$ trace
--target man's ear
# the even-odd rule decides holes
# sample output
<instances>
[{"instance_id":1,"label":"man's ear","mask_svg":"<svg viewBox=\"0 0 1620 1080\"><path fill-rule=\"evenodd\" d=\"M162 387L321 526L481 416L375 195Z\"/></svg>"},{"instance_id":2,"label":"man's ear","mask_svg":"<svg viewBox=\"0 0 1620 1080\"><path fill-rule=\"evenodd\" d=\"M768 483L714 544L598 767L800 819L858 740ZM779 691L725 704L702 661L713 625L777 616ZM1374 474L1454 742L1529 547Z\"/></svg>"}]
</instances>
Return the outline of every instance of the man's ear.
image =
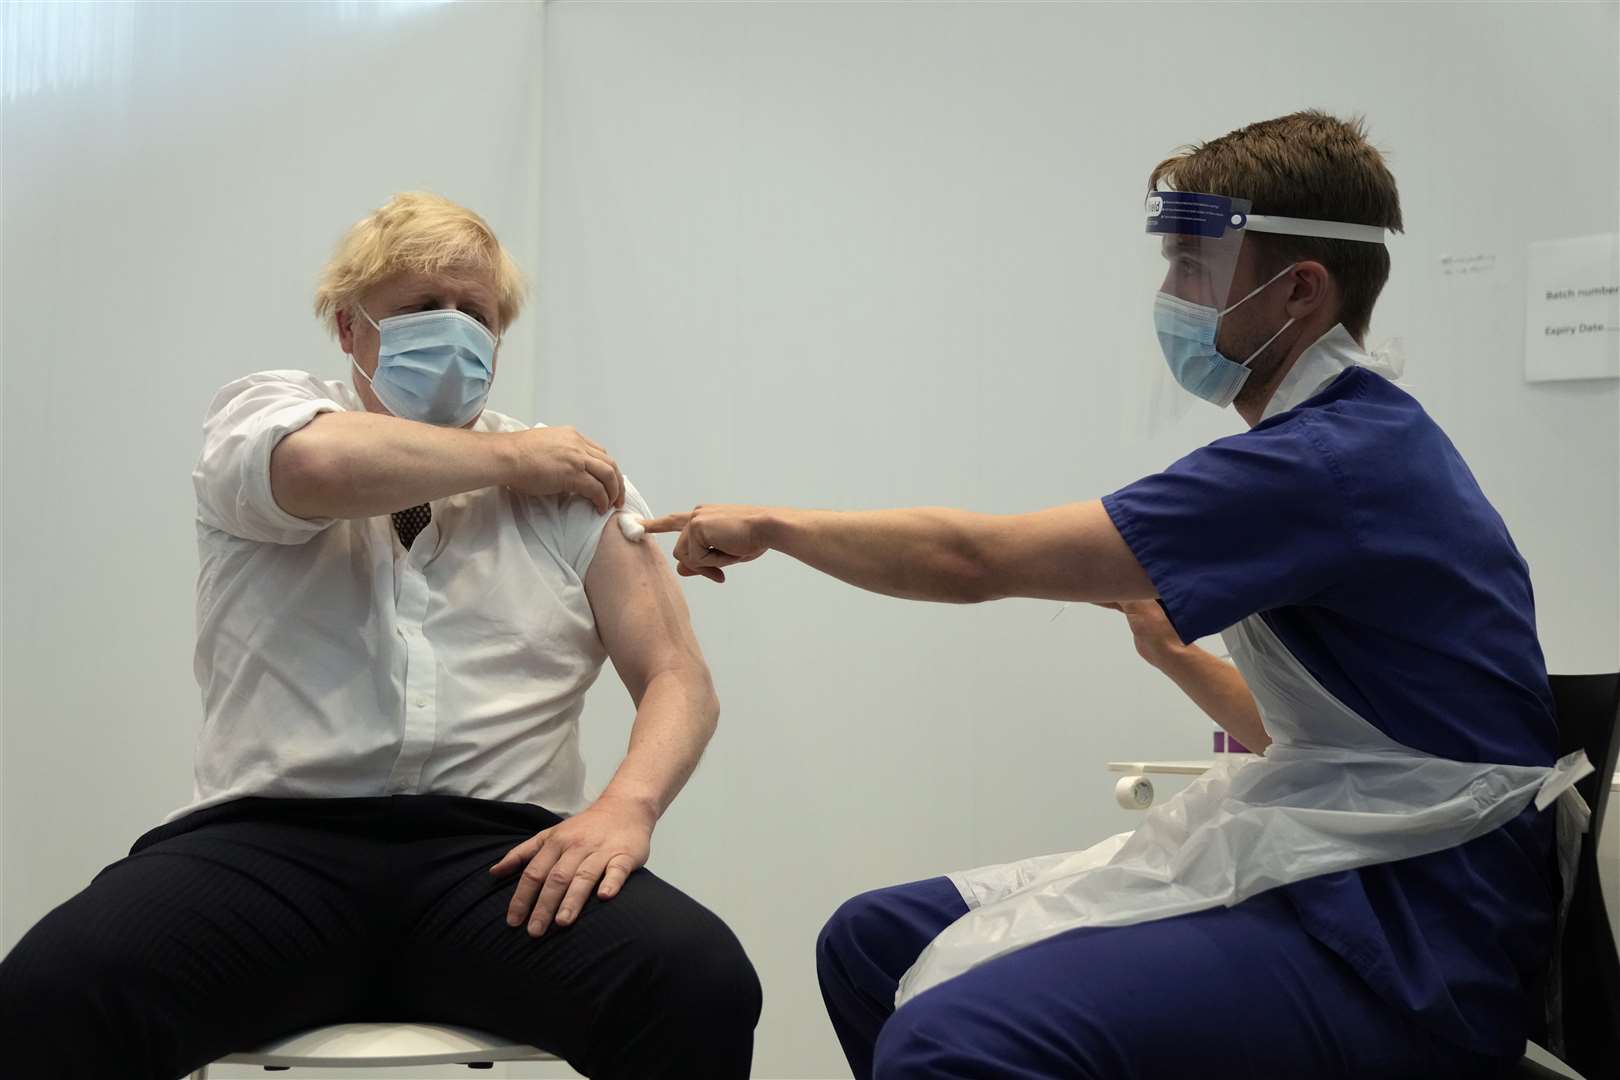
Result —
<instances>
[{"instance_id":1,"label":"man's ear","mask_svg":"<svg viewBox=\"0 0 1620 1080\"><path fill-rule=\"evenodd\" d=\"M345 308L339 308L335 314L335 319L340 345L344 353L352 356L354 352L353 327L353 316L351 311Z\"/></svg>"},{"instance_id":2,"label":"man's ear","mask_svg":"<svg viewBox=\"0 0 1620 1080\"><path fill-rule=\"evenodd\" d=\"M1296 319L1304 318L1335 302L1338 294L1337 286L1331 275L1321 263L1307 260L1297 264L1290 273L1291 290L1286 306L1287 315Z\"/></svg>"}]
</instances>

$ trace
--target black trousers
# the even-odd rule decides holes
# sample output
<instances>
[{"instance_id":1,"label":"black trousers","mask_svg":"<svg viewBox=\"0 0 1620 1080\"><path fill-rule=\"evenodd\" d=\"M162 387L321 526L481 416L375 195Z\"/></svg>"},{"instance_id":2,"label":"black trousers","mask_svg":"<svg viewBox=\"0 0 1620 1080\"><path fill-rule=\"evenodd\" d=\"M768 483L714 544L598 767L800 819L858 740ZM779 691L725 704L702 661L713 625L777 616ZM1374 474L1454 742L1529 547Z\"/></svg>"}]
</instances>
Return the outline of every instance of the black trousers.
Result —
<instances>
[{"instance_id":1,"label":"black trousers","mask_svg":"<svg viewBox=\"0 0 1620 1080\"><path fill-rule=\"evenodd\" d=\"M194 813L149 833L88 887L43 918L0 964L0 1073L30 1080L173 1079L219 1057L307 1027L350 1021L423 1021L478 1028L555 1053L591 1078L747 1078L761 999L757 978L737 939L719 918L644 868L608 903L591 899L572 928L550 928L539 940L504 923L515 879L494 880L486 871L509 848L561 819L538 807L439 795L346 799L244 799Z\"/></svg>"}]
</instances>

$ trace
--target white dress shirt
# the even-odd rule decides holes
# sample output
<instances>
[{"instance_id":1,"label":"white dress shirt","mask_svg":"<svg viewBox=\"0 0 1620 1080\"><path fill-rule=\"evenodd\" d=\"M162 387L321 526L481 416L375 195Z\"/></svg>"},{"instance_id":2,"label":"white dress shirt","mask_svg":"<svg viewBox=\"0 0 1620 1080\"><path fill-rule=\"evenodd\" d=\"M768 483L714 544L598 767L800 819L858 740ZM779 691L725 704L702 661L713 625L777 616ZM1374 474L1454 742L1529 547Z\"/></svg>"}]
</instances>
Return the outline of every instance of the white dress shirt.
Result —
<instances>
[{"instance_id":1,"label":"white dress shirt","mask_svg":"<svg viewBox=\"0 0 1620 1080\"><path fill-rule=\"evenodd\" d=\"M271 497L270 460L274 445L324 412L364 409L352 387L293 370L249 375L223 388L209 407L195 480L200 557L195 672L202 694L203 722L196 750L194 798L169 818L242 796L348 797L430 792L532 803L566 815L584 807L584 768L576 731L585 696L606 658L583 583L608 516L580 498L530 498L497 486L432 502L432 521L405 550L388 515L350 520L306 520L284 512ZM526 425L486 409L474 431L518 431ZM627 481L625 510L649 516L648 507Z\"/></svg>"}]
</instances>

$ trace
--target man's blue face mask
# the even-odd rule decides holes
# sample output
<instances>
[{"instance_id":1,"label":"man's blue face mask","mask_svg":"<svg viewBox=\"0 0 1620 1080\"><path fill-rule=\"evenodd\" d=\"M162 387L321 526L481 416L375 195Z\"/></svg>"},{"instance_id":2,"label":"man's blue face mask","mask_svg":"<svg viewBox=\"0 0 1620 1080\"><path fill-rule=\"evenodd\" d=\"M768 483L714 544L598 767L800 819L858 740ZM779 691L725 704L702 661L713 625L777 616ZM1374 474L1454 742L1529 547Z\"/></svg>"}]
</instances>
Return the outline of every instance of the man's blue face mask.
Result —
<instances>
[{"instance_id":1,"label":"man's blue face mask","mask_svg":"<svg viewBox=\"0 0 1620 1080\"><path fill-rule=\"evenodd\" d=\"M376 321L361 307L359 311L378 330L379 348L375 375L369 376L354 362L355 370L370 383L377 397L396 417L450 427L461 427L477 417L484 408L490 390L497 339L485 326L464 313L448 309L408 313Z\"/></svg>"},{"instance_id":2,"label":"man's blue face mask","mask_svg":"<svg viewBox=\"0 0 1620 1080\"><path fill-rule=\"evenodd\" d=\"M1155 299L1154 314L1155 329L1168 364L1178 383L1189 392L1220 407L1230 405L1249 377L1253 360L1296 320L1291 318L1241 364L1222 355L1215 345L1219 319L1265 289L1291 271L1296 264L1292 264L1224 310L1187 301L1161 290Z\"/></svg>"}]
</instances>

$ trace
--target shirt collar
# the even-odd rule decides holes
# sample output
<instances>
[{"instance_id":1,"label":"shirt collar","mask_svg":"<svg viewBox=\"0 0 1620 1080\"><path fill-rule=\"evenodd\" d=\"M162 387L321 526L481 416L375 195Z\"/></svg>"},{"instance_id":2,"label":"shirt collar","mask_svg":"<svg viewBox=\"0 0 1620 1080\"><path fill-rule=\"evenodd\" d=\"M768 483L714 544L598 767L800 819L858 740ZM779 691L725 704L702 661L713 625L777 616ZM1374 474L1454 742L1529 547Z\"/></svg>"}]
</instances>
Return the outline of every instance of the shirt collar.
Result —
<instances>
[{"instance_id":1,"label":"shirt collar","mask_svg":"<svg viewBox=\"0 0 1620 1080\"><path fill-rule=\"evenodd\" d=\"M1341 323L1336 325L1303 352L1280 383L1263 410L1261 420L1266 419L1297 406L1317 393L1349 367L1367 363L1367 354Z\"/></svg>"}]
</instances>

